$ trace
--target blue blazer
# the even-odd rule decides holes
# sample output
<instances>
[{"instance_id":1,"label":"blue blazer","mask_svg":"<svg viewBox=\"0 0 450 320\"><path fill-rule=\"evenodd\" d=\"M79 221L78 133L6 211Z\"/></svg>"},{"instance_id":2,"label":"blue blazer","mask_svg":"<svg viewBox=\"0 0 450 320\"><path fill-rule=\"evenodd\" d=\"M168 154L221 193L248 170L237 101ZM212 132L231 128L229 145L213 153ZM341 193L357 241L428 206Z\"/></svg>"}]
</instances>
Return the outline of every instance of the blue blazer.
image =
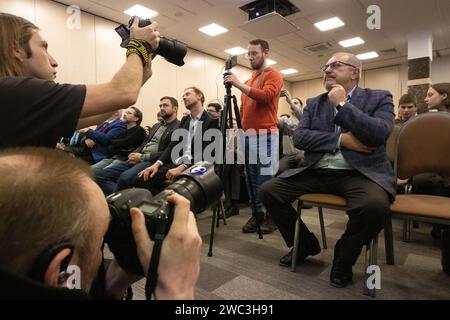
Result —
<instances>
[{"instance_id":1,"label":"blue blazer","mask_svg":"<svg viewBox=\"0 0 450 320\"><path fill-rule=\"evenodd\" d=\"M116 119L107 125L103 132L101 130L100 132L101 126L100 124L95 130L88 130L85 137L94 140L96 144L91 152L93 158L96 163L108 157L108 147L112 140L117 138L127 130L127 126L125 122L119 119Z\"/></svg>"},{"instance_id":2,"label":"blue blazer","mask_svg":"<svg viewBox=\"0 0 450 320\"><path fill-rule=\"evenodd\" d=\"M362 153L346 149L341 149L342 155L353 168L383 188L394 199L396 192L396 183L392 166L388 160L386 152L386 142L394 125L394 106L390 92L383 90L364 89L357 87L351 97L351 101L346 103L335 116L335 107L330 104L327 92L314 98L308 99L302 118L294 133L294 143L296 147L305 151L305 158L298 168L288 169L278 177L289 177L299 173L311 167L319 161L325 153L333 153L336 149L340 133L335 131L335 125L340 126L342 133L350 132L363 143L368 146L376 147L376 150L370 153Z\"/></svg>"}]
</instances>

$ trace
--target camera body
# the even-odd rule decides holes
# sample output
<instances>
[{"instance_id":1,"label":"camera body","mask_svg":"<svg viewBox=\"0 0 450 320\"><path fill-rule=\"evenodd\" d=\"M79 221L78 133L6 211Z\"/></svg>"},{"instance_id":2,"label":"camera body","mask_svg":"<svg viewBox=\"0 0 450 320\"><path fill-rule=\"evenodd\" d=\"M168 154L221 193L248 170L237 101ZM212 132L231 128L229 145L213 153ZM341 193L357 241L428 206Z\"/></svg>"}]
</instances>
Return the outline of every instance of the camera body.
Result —
<instances>
[{"instance_id":1,"label":"camera body","mask_svg":"<svg viewBox=\"0 0 450 320\"><path fill-rule=\"evenodd\" d=\"M237 65L237 56L235 55L231 56L229 56L225 63L225 70L230 70L235 66Z\"/></svg>"},{"instance_id":2,"label":"camera body","mask_svg":"<svg viewBox=\"0 0 450 320\"><path fill-rule=\"evenodd\" d=\"M127 271L145 276L137 254L136 246L131 227L130 209L135 207L141 210L144 214L147 230L152 240L162 240L168 233L173 220L174 207L166 199L171 190L190 200L192 212L200 213L219 200L223 190L222 182L214 171L214 165L207 162L201 162L183 172L173 183L160 193L153 197L149 190L136 188L132 189L126 189L108 196L107 200L110 211L111 221L105 240L120 266Z\"/></svg>"},{"instance_id":3,"label":"camera body","mask_svg":"<svg viewBox=\"0 0 450 320\"><path fill-rule=\"evenodd\" d=\"M187 45L177 40L165 37L160 37L160 41L159 46L155 53L165 58L169 62L179 66L183 66L184 62L183 60L187 52ZM137 16L133 16L129 21L127 26L123 25L123 24L114 29L119 35L122 39L121 47L126 48L129 42L130 38L130 29L133 24L134 20ZM142 28L147 26L151 24L151 19L140 19L139 23L139 27Z\"/></svg>"}]
</instances>

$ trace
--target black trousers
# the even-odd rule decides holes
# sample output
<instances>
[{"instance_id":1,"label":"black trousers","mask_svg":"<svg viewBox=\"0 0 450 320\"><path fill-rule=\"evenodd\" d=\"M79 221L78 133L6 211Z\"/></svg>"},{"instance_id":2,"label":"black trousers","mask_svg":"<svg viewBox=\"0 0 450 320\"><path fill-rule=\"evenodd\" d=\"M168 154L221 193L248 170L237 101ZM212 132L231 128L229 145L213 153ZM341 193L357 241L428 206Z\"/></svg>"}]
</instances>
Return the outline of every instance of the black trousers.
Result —
<instances>
[{"instance_id":1,"label":"black trousers","mask_svg":"<svg viewBox=\"0 0 450 320\"><path fill-rule=\"evenodd\" d=\"M349 208L347 212L349 219L346 229L339 242L339 254L341 259L348 265L354 265L361 252L363 246L382 230L389 209L390 201L387 192L379 186L355 170L309 169L296 175L286 178L277 177L265 183L260 189L260 199L276 223L288 247L292 247L294 243L295 224L298 216L296 211L291 204L301 195L311 193L328 193L344 197L347 201ZM301 220L300 233L300 246L306 243L310 232L305 224ZM334 254L338 254L336 246Z\"/></svg>"}]
</instances>

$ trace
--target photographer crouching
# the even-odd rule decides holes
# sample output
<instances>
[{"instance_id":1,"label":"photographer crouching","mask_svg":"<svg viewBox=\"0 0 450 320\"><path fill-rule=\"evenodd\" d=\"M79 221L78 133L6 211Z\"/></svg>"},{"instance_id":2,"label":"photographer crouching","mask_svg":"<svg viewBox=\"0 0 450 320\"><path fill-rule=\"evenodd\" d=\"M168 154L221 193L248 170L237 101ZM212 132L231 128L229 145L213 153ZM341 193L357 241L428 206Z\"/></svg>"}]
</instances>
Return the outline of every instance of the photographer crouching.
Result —
<instances>
[{"instance_id":1,"label":"photographer crouching","mask_svg":"<svg viewBox=\"0 0 450 320\"><path fill-rule=\"evenodd\" d=\"M105 199L102 192L92 179L89 167L82 161L65 155L59 151L43 148L28 147L0 151L0 237L0 282L2 286L0 293L0 299L80 299L97 298L88 294L102 264L102 250L104 237L110 225L111 216ZM202 242L198 232L194 215L190 210L190 201L174 192L168 194L167 201L175 205L172 224L162 244L157 281L153 296L157 299L193 299L200 266L199 255ZM136 244L137 254L144 274L148 273L154 242L150 239L143 213L134 207L130 212L132 233ZM142 277L123 270L114 259L105 273L103 297L120 299L131 284L142 278Z\"/></svg>"}]
</instances>

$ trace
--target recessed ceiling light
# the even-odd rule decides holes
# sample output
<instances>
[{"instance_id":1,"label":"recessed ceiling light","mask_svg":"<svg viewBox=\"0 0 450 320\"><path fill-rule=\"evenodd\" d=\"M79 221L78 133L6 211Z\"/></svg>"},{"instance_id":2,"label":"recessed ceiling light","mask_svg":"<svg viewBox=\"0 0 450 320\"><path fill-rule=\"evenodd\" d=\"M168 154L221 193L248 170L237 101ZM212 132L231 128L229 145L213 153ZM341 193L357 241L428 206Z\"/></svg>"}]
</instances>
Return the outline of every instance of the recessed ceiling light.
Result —
<instances>
[{"instance_id":1,"label":"recessed ceiling light","mask_svg":"<svg viewBox=\"0 0 450 320\"><path fill-rule=\"evenodd\" d=\"M356 38L353 38L341 41L339 43L342 47L346 47L345 48L359 45L365 43L364 40L359 37L354 37Z\"/></svg>"},{"instance_id":2,"label":"recessed ceiling light","mask_svg":"<svg viewBox=\"0 0 450 320\"><path fill-rule=\"evenodd\" d=\"M147 8L137 4L125 11L123 12L126 14L130 16L137 16L143 19L149 19L154 17L158 15L159 13L153 10Z\"/></svg>"},{"instance_id":3,"label":"recessed ceiling light","mask_svg":"<svg viewBox=\"0 0 450 320\"><path fill-rule=\"evenodd\" d=\"M198 29L200 31L210 36L216 36L220 34L224 33L228 31L227 29L221 26L214 23L209 25L208 25Z\"/></svg>"},{"instance_id":4,"label":"recessed ceiling light","mask_svg":"<svg viewBox=\"0 0 450 320\"><path fill-rule=\"evenodd\" d=\"M288 75L298 73L298 70L291 68L287 69L286 69L279 71L283 74Z\"/></svg>"},{"instance_id":5,"label":"recessed ceiling light","mask_svg":"<svg viewBox=\"0 0 450 320\"><path fill-rule=\"evenodd\" d=\"M375 58L379 57L378 53L377 53L373 51L371 52L364 53L357 55L357 58L361 60L366 60Z\"/></svg>"},{"instance_id":6,"label":"recessed ceiling light","mask_svg":"<svg viewBox=\"0 0 450 320\"><path fill-rule=\"evenodd\" d=\"M247 51L247 50L240 47L236 47L232 48L225 50L225 52L231 55L240 55L248 52Z\"/></svg>"},{"instance_id":7,"label":"recessed ceiling light","mask_svg":"<svg viewBox=\"0 0 450 320\"><path fill-rule=\"evenodd\" d=\"M317 28L322 31L326 31L337 28L343 26L344 26L344 22L337 17L335 17L330 19L329 19L318 22L314 24L316 28Z\"/></svg>"},{"instance_id":8,"label":"recessed ceiling light","mask_svg":"<svg viewBox=\"0 0 450 320\"><path fill-rule=\"evenodd\" d=\"M272 65L277 64L277 62L273 60L269 59L267 59L266 62L267 66L271 66Z\"/></svg>"}]
</instances>

